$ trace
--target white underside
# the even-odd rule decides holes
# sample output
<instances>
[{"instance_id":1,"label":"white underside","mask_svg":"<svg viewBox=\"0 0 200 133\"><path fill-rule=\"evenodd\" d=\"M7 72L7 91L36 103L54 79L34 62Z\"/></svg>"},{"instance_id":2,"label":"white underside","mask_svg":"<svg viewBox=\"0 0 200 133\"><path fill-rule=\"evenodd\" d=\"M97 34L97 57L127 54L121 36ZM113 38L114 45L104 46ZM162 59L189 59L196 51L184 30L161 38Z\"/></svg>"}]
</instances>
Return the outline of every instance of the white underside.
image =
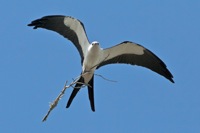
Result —
<instances>
[{"instance_id":1,"label":"white underside","mask_svg":"<svg viewBox=\"0 0 200 133\"><path fill-rule=\"evenodd\" d=\"M97 65L101 62L102 52L101 47L100 49L99 45L90 45L87 50L87 52L83 62L82 71L82 75L84 78L85 83L88 83L91 79L93 75L95 70L96 70Z\"/></svg>"}]
</instances>

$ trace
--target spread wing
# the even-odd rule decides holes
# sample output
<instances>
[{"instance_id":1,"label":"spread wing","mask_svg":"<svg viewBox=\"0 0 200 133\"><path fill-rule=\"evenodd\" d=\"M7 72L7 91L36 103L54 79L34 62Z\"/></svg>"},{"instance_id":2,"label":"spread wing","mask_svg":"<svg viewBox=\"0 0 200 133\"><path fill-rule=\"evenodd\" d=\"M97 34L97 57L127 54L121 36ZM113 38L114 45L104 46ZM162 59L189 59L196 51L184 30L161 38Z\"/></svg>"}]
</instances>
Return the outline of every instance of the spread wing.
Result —
<instances>
[{"instance_id":1,"label":"spread wing","mask_svg":"<svg viewBox=\"0 0 200 133\"><path fill-rule=\"evenodd\" d=\"M83 23L77 19L73 18L69 16L55 15L51 15L53 16L46 16L36 20L32 21L28 26L33 26L33 29L42 28L43 28L54 31L60 34L71 41L76 47L79 51L81 58L82 63L85 56L86 51L89 45L89 43L85 30Z\"/></svg>"},{"instance_id":2,"label":"spread wing","mask_svg":"<svg viewBox=\"0 0 200 133\"><path fill-rule=\"evenodd\" d=\"M140 45L132 42L126 41L115 46L103 50L103 58L101 59L102 61L97 68L97 69L105 65L116 63L123 63L127 64L136 65L140 66L145 67L163 76L169 80L174 83L173 79L173 76L167 68L163 61L160 59L153 53L151 51Z\"/></svg>"}]
</instances>

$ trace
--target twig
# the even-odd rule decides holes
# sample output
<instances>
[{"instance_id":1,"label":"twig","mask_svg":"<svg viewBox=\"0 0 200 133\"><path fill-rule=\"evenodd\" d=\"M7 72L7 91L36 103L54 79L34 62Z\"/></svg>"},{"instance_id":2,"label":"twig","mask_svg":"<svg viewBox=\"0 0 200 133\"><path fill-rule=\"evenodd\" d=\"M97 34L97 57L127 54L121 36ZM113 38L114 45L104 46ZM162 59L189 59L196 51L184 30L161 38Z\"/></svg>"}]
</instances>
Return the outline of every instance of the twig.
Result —
<instances>
[{"instance_id":1,"label":"twig","mask_svg":"<svg viewBox=\"0 0 200 133\"><path fill-rule=\"evenodd\" d=\"M50 113L57 105L59 101L62 97L64 94L66 90L66 89L71 87L76 88L72 85L78 84L77 83L85 85L85 86L82 87L89 86L88 84L77 82L78 80L82 75L82 74L79 76L74 80L72 80L74 81L67 86L66 83L67 85L67 80L62 90L55 100L51 103L50 102L50 107L47 113L44 117L42 121L42 122L46 121Z\"/></svg>"},{"instance_id":2,"label":"twig","mask_svg":"<svg viewBox=\"0 0 200 133\"><path fill-rule=\"evenodd\" d=\"M103 76L99 74L93 74L100 77L104 79L105 80L112 82L116 82L118 81L108 79Z\"/></svg>"},{"instance_id":3,"label":"twig","mask_svg":"<svg viewBox=\"0 0 200 133\"><path fill-rule=\"evenodd\" d=\"M57 105L59 101L63 96L67 88L74 87L72 88L76 89L73 85L77 84L77 83L85 85L81 87L90 86L89 84L78 82L78 79L82 76L90 72L86 72L82 74L75 79L75 81L73 78L73 82L71 82L67 87L67 81L66 81L64 86L62 90L55 100L51 103L50 102L50 107L48 111L44 117L42 121L42 122L46 121L48 117L51 112ZM116 81L110 80L106 78L101 75L97 74L95 74L95 75L100 77L108 81L113 82L118 82Z\"/></svg>"},{"instance_id":4,"label":"twig","mask_svg":"<svg viewBox=\"0 0 200 133\"><path fill-rule=\"evenodd\" d=\"M70 87L72 84L71 84L68 86L66 86L67 82L67 80L64 86L62 91L61 92L57 97L51 104L50 102L50 107L47 113L43 119L42 122L43 120L43 122L47 120L47 118L52 110L56 107L59 101L64 94L66 89Z\"/></svg>"}]
</instances>

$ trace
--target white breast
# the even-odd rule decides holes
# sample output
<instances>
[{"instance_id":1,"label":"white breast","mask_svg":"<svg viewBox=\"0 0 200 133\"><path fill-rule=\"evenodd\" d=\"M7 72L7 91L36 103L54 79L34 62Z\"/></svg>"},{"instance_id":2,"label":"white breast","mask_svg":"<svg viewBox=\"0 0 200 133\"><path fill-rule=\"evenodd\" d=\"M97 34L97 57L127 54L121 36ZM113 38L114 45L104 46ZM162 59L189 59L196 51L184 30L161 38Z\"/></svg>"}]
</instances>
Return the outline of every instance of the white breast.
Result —
<instances>
[{"instance_id":1,"label":"white breast","mask_svg":"<svg viewBox=\"0 0 200 133\"><path fill-rule=\"evenodd\" d=\"M89 71L92 72L97 68L95 67L99 64L100 58L101 53L100 55L101 50L99 46L100 45L90 45L88 48L87 54L86 55L84 59L82 68L83 72Z\"/></svg>"}]
</instances>

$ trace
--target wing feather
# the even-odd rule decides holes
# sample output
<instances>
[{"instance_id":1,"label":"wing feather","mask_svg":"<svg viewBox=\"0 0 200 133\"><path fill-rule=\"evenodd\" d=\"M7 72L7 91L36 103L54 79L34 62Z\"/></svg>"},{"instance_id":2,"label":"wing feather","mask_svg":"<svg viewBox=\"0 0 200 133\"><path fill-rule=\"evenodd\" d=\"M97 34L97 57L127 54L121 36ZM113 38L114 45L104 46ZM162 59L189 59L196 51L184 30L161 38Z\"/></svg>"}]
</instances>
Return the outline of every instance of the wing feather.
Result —
<instances>
[{"instance_id":1,"label":"wing feather","mask_svg":"<svg viewBox=\"0 0 200 133\"><path fill-rule=\"evenodd\" d=\"M140 66L145 67L163 76L169 80L174 83L173 79L173 76L167 68L165 64L162 60L149 50L142 46L138 44L131 42L125 41L115 46L103 50L103 58L101 59L102 61L97 68L97 69L105 65L117 63L123 63L127 64L136 65Z\"/></svg>"},{"instance_id":2,"label":"wing feather","mask_svg":"<svg viewBox=\"0 0 200 133\"><path fill-rule=\"evenodd\" d=\"M28 26L33 26L33 29L42 28L43 28L54 31L60 34L71 41L76 47L79 51L81 58L82 63L87 49L89 45L89 43L85 30L83 23L77 19L74 18L69 16L55 15L51 15L53 16L46 16L39 19L37 19L31 22Z\"/></svg>"}]
</instances>

